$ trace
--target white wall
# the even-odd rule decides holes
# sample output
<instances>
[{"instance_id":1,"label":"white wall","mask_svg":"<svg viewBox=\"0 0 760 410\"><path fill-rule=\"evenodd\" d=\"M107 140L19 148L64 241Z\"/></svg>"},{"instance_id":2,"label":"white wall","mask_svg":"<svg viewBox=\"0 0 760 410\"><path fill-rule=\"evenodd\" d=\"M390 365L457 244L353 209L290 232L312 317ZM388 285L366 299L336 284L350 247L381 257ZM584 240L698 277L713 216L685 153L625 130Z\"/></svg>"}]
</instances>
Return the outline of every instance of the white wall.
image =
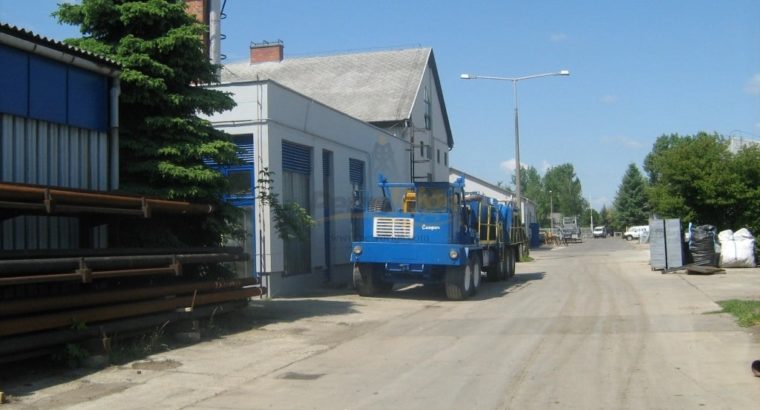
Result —
<instances>
[{"instance_id":1,"label":"white wall","mask_svg":"<svg viewBox=\"0 0 760 410\"><path fill-rule=\"evenodd\" d=\"M414 133L415 139L415 159L419 159L419 141L422 140L432 148L430 163L419 163L415 165L415 176L423 176L431 172L434 181L446 181L449 173L449 167L445 159L449 154L448 139L445 126L443 111L435 83L432 69L427 66L420 84L411 114L412 121L416 129ZM426 111L425 96L426 89L431 102L432 125L430 130L418 130L425 128L425 115Z\"/></svg>"},{"instance_id":2,"label":"white wall","mask_svg":"<svg viewBox=\"0 0 760 410\"><path fill-rule=\"evenodd\" d=\"M332 206L330 255L333 265L348 267L351 245L351 222L352 192L348 169L350 157L365 162L365 188L369 191L368 196L381 195L377 182L381 173L391 181L409 181L407 142L398 137L333 109L274 82L267 81L216 86L216 89L231 92L238 105L233 110L207 118L218 128L232 134L254 134L255 170L267 167L274 172L275 192L279 193L278 176L282 175L282 140L310 147L312 151L311 196L311 214L316 223L312 230L312 276L322 277L321 270L325 265L322 155L324 149L333 153L333 195L330 201ZM257 271L273 272L275 276L284 269L284 244L272 229L271 216L268 209L257 205L256 225L266 238L265 266L257 266ZM288 278L289 281L309 280L296 275ZM338 279L333 268L333 280ZM259 238L258 231L253 237ZM255 260L260 261L257 253Z\"/></svg>"}]
</instances>

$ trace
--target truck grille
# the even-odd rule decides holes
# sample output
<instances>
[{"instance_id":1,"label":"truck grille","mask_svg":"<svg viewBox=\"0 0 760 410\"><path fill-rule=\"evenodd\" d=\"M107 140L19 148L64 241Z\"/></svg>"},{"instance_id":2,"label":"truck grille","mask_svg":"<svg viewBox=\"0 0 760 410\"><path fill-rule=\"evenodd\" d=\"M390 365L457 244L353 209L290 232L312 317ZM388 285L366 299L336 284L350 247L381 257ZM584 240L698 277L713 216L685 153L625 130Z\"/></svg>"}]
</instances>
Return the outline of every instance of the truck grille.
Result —
<instances>
[{"instance_id":1,"label":"truck grille","mask_svg":"<svg viewBox=\"0 0 760 410\"><path fill-rule=\"evenodd\" d=\"M377 238L401 238L412 239L414 235L414 219L412 218L375 217L373 221L373 236Z\"/></svg>"}]
</instances>

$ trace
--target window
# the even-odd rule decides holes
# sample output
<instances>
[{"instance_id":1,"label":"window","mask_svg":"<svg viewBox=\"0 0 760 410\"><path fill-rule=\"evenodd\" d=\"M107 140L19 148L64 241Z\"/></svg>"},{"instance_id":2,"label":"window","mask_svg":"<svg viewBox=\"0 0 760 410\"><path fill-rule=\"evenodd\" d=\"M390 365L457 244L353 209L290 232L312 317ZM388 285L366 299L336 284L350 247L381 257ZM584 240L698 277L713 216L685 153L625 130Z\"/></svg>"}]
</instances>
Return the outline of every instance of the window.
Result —
<instances>
[{"instance_id":1,"label":"window","mask_svg":"<svg viewBox=\"0 0 760 410\"><path fill-rule=\"evenodd\" d=\"M416 210L419 212L447 212L447 198L448 188L418 187L416 194Z\"/></svg>"},{"instance_id":2,"label":"window","mask_svg":"<svg viewBox=\"0 0 760 410\"><path fill-rule=\"evenodd\" d=\"M352 241L358 241L363 239L363 222L362 213L364 206L364 198L365 162L351 158L349 158L349 180L351 184L352 192L352 211L351 215L352 235Z\"/></svg>"},{"instance_id":3,"label":"window","mask_svg":"<svg viewBox=\"0 0 760 410\"><path fill-rule=\"evenodd\" d=\"M283 141L282 146L282 204L296 203L311 214L310 199L311 189L310 185L312 165L311 158L311 148ZM306 240L292 239L284 241L284 275L311 273L311 242L308 236Z\"/></svg>"},{"instance_id":4,"label":"window","mask_svg":"<svg viewBox=\"0 0 760 410\"><path fill-rule=\"evenodd\" d=\"M448 153L444 152L444 165L448 166Z\"/></svg>"},{"instance_id":5,"label":"window","mask_svg":"<svg viewBox=\"0 0 760 410\"><path fill-rule=\"evenodd\" d=\"M364 179L365 165L363 161L362 161L351 158L349 160L349 179L351 184L353 197L353 208L362 208L363 204L364 188Z\"/></svg>"},{"instance_id":6,"label":"window","mask_svg":"<svg viewBox=\"0 0 760 410\"><path fill-rule=\"evenodd\" d=\"M439 165L441 161L441 157L440 153L441 155L440 149L438 149L436 150L437 156L437 162Z\"/></svg>"},{"instance_id":7,"label":"window","mask_svg":"<svg viewBox=\"0 0 760 410\"><path fill-rule=\"evenodd\" d=\"M425 111L424 117L425 127L428 131L432 129L432 106L429 89L425 85L424 92L424 96L423 94L424 99Z\"/></svg>"}]
</instances>

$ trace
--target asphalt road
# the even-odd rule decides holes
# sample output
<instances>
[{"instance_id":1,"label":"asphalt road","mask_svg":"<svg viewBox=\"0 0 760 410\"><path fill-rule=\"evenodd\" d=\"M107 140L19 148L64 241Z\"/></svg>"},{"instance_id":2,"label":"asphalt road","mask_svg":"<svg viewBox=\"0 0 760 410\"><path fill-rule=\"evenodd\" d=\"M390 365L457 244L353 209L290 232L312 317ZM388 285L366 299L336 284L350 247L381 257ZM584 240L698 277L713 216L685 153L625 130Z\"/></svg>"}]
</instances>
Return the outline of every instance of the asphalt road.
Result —
<instances>
[{"instance_id":1,"label":"asphalt road","mask_svg":"<svg viewBox=\"0 0 760 410\"><path fill-rule=\"evenodd\" d=\"M618 239L594 239L564 248L534 251L534 262L517 264L517 277L505 283L484 283L477 297L461 302L446 301L440 288L418 286L399 290L384 298L363 298L344 292L320 297L258 301L238 320L249 321L250 329L221 338L158 354L146 360L79 376L64 383L41 379L16 390L11 408L75 407L79 409L166 408L209 409L402 409L406 408L457 409L608 409L759 408L760 380L749 372L750 361L760 358L760 340L748 330L738 327L729 315L709 313L720 309L713 301L745 286L730 284L730 275L700 277L695 281L684 275L663 275L648 268L648 248Z\"/></svg>"}]
</instances>

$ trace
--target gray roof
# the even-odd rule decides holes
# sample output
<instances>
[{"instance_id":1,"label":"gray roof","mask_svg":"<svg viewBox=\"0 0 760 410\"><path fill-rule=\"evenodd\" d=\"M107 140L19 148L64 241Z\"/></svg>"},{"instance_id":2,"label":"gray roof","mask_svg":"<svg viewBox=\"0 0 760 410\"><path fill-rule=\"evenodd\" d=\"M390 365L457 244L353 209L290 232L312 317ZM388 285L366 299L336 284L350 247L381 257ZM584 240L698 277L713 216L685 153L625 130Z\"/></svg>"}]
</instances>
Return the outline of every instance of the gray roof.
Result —
<instances>
[{"instance_id":1,"label":"gray roof","mask_svg":"<svg viewBox=\"0 0 760 410\"><path fill-rule=\"evenodd\" d=\"M46 47L76 56L84 58L96 63L116 68L121 68L118 63L106 57L75 47L66 44L60 41L55 40L33 33L33 32L17 26L2 22L0 22L0 34L6 34L10 36L29 41Z\"/></svg>"},{"instance_id":2,"label":"gray roof","mask_svg":"<svg viewBox=\"0 0 760 410\"><path fill-rule=\"evenodd\" d=\"M243 63L225 65L222 71L221 83L231 83L269 79L275 81L347 114L367 122L393 122L408 119L426 68L432 61L432 48L414 48L410 49L300 58L287 58L280 62L270 62L251 64L247 62Z\"/></svg>"}]
</instances>

